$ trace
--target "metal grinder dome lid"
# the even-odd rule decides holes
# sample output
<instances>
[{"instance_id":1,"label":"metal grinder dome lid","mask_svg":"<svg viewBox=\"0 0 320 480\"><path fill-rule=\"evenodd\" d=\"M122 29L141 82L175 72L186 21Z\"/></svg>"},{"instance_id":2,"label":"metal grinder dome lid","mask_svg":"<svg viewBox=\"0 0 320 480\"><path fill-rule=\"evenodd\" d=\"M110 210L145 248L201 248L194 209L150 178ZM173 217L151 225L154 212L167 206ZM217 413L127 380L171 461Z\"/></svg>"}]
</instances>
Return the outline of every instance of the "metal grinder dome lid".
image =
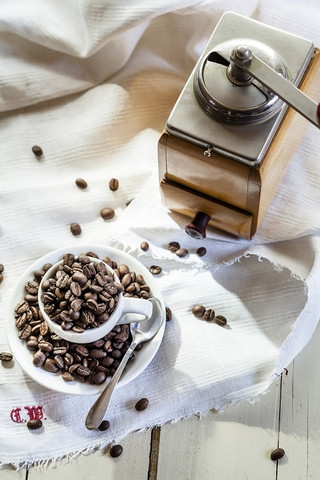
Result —
<instances>
[{"instance_id":1,"label":"metal grinder dome lid","mask_svg":"<svg viewBox=\"0 0 320 480\"><path fill-rule=\"evenodd\" d=\"M246 48L262 60L276 72L286 78L287 74L286 68L281 58L274 49L263 43L256 40L245 38L235 38L219 44L205 56L195 72L193 85L195 96L199 104L210 116L219 121L240 124L246 124L255 123L267 120L279 112L283 104L282 100L273 92L231 62L230 55L236 49L241 54L246 55Z\"/></svg>"}]
</instances>

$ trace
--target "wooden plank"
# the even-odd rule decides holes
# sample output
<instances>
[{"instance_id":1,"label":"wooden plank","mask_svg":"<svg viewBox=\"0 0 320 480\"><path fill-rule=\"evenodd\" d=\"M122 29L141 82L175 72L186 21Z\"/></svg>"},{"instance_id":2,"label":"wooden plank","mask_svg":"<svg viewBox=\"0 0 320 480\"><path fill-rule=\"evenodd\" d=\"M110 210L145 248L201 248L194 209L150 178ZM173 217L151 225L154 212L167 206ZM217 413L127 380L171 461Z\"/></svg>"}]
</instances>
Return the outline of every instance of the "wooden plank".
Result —
<instances>
[{"instance_id":1,"label":"wooden plank","mask_svg":"<svg viewBox=\"0 0 320 480\"><path fill-rule=\"evenodd\" d=\"M117 458L112 458L109 453L109 447L103 452L97 451L91 454L86 455L82 454L78 457L74 459L63 459L55 464L50 464L46 467L36 466L30 468L28 474L27 480L66 480L95 480L99 479L108 480L120 479L137 480L147 480L148 478L151 432L137 432L130 434L119 443L123 446L123 454Z\"/></svg>"},{"instance_id":2,"label":"wooden plank","mask_svg":"<svg viewBox=\"0 0 320 480\"><path fill-rule=\"evenodd\" d=\"M318 367L320 362L320 326L318 326L311 340L307 346L296 358L288 368L288 375L283 377L280 421L279 444L287 454L278 463L278 480L299 480L320 479L320 473L320 387Z\"/></svg>"},{"instance_id":3,"label":"wooden plank","mask_svg":"<svg viewBox=\"0 0 320 480\"><path fill-rule=\"evenodd\" d=\"M280 380L271 386L270 390L266 395L262 395L255 404L245 402L237 406L231 406L224 412L220 414L211 410L201 421L196 417L180 421L175 424L167 424L161 428L160 443L157 480L165 480L172 478L187 480L235 480L269 480L276 479L276 464L270 460L270 453L277 446L278 435Z\"/></svg>"},{"instance_id":4,"label":"wooden plank","mask_svg":"<svg viewBox=\"0 0 320 480\"><path fill-rule=\"evenodd\" d=\"M18 471L14 469L15 468L9 465L0 465L0 479L3 480L27 480L27 473L26 469L22 469Z\"/></svg>"}]
</instances>

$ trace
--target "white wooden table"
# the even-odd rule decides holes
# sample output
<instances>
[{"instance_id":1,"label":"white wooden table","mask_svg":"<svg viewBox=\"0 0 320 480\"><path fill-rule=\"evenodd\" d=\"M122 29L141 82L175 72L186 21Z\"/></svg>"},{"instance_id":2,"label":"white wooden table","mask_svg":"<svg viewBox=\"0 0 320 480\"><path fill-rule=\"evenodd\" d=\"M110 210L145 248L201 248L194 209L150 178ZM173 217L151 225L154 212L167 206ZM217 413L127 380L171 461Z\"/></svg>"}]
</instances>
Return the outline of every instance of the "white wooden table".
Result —
<instances>
[{"instance_id":1,"label":"white wooden table","mask_svg":"<svg viewBox=\"0 0 320 480\"><path fill-rule=\"evenodd\" d=\"M0 467L0 480L101 480L172 480L300 480L320 479L320 408L319 404L320 392L319 368L320 362L320 325L311 341L272 387L269 392L253 404L247 402L234 407L229 407L222 415L212 410L202 419L194 417L141 433L132 433L122 441L123 453L119 458L111 458L108 450L87 455L81 455L76 459L59 461L55 466L35 467L17 472L9 466ZM276 463L270 459L270 452L280 445L287 454Z\"/></svg>"}]
</instances>

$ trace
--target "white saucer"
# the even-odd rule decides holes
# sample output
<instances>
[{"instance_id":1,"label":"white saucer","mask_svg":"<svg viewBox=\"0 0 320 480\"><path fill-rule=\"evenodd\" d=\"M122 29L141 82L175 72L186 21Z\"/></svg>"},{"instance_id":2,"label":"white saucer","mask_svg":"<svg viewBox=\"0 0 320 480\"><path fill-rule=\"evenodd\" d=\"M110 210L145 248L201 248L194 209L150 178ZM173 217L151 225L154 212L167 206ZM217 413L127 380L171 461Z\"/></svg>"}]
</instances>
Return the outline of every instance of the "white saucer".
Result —
<instances>
[{"instance_id":1,"label":"white saucer","mask_svg":"<svg viewBox=\"0 0 320 480\"><path fill-rule=\"evenodd\" d=\"M23 300L25 293L24 289L25 285L28 281L33 279L33 275L35 271L41 269L47 263L54 263L61 259L65 253L71 253L78 255L82 253L93 252L97 254L101 259L108 256L119 265L124 264L128 265L131 271L142 274L146 282L150 287L153 296L158 298L162 306L163 314L165 317L165 306L162 294L156 281L148 269L137 260L128 254L114 248L106 246L92 244L88 245L84 244L78 244L52 251L39 259L35 262L21 275L12 292L9 302L9 309L6 322L6 329L9 345L15 358L25 372L34 380L38 383L52 390L69 394L83 395L96 394L100 393L106 384L97 385L93 385L76 381L68 383L63 380L60 373L54 374L46 371L40 367L35 367L32 362L33 358L32 354L27 348L24 341L20 340L18 336L18 331L15 325L15 314L14 310L17 304ZM153 339L144 345L142 350L136 353L136 357L134 361L128 365L117 386L124 386L138 376L150 363L159 349L164 333L166 321L164 321L159 331Z\"/></svg>"}]
</instances>

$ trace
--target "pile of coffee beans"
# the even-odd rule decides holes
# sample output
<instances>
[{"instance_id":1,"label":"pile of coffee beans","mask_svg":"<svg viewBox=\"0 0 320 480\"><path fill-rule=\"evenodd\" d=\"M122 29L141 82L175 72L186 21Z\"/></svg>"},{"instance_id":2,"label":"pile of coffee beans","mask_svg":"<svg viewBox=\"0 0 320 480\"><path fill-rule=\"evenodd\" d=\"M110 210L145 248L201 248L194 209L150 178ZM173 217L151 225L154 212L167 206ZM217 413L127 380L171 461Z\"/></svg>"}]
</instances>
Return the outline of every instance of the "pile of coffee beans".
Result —
<instances>
[{"instance_id":1,"label":"pile of coffee beans","mask_svg":"<svg viewBox=\"0 0 320 480\"><path fill-rule=\"evenodd\" d=\"M107 321L117 305L120 293L124 291L124 287L122 283L115 281L112 274L104 262L100 261L96 263L87 255L80 255L76 258L74 254L68 253L63 256L63 263L59 265L53 277L42 282L42 288L41 299L43 303L45 312L47 313L51 320L60 325L63 330L71 330L81 333L88 329L98 327L103 323Z\"/></svg>"},{"instance_id":2,"label":"pile of coffee beans","mask_svg":"<svg viewBox=\"0 0 320 480\"><path fill-rule=\"evenodd\" d=\"M199 304L192 306L192 312L194 316L201 318L209 322L214 322L220 326L224 326L227 324L227 320L225 316L221 315L216 315L214 310L211 308L206 309L203 305L197 305Z\"/></svg>"},{"instance_id":3,"label":"pile of coffee beans","mask_svg":"<svg viewBox=\"0 0 320 480\"><path fill-rule=\"evenodd\" d=\"M96 342L85 344L80 344L68 342L50 331L40 312L38 302L38 291L40 282L44 274L52 265L46 264L43 268L35 272L33 279L25 285L25 298L15 307L15 320L19 338L24 341L27 348L33 356L33 364L51 373L61 373L64 381L76 381L97 384L102 384L108 377L113 375L130 344L131 338L129 325L116 325L111 332ZM113 269L120 280L125 296L147 298L151 296L150 287L146 284L142 275L131 271L127 265L123 264L118 265L107 256L102 260ZM89 252L84 255L98 257L95 253ZM134 361L135 356L134 352L128 362ZM136 348L136 352L142 348L142 344Z\"/></svg>"}]
</instances>

